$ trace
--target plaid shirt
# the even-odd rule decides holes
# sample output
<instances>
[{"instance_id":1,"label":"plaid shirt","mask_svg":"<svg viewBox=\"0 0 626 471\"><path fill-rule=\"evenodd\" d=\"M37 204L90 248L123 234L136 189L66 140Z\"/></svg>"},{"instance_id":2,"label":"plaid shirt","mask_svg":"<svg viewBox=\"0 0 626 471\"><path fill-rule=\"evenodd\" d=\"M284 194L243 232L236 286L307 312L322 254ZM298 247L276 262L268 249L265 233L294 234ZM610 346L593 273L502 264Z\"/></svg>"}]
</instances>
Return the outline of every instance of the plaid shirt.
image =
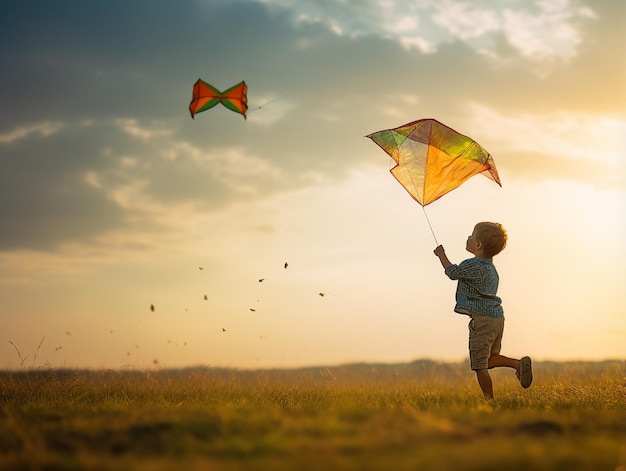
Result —
<instances>
[{"instance_id":1,"label":"plaid shirt","mask_svg":"<svg viewBox=\"0 0 626 471\"><path fill-rule=\"evenodd\" d=\"M451 280L458 280L456 295L456 301L455 312L468 315L477 314L495 318L504 316L500 298L496 296L499 282L499 277L492 259L479 258L475 257L464 261L458 265L452 264L445 268L445 273Z\"/></svg>"}]
</instances>

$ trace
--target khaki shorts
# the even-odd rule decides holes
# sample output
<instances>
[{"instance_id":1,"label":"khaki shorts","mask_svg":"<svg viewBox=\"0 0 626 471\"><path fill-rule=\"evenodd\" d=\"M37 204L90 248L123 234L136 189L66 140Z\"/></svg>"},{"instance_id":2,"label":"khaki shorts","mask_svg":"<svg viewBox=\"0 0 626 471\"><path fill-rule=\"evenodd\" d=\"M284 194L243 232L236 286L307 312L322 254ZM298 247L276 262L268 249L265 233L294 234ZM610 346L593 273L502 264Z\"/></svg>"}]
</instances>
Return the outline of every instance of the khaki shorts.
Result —
<instances>
[{"instance_id":1,"label":"khaki shorts","mask_svg":"<svg viewBox=\"0 0 626 471\"><path fill-rule=\"evenodd\" d=\"M494 318L486 316L473 314L469 323L469 341L470 365L472 370L488 369L488 359L492 356L500 353L504 324L504 317Z\"/></svg>"}]
</instances>

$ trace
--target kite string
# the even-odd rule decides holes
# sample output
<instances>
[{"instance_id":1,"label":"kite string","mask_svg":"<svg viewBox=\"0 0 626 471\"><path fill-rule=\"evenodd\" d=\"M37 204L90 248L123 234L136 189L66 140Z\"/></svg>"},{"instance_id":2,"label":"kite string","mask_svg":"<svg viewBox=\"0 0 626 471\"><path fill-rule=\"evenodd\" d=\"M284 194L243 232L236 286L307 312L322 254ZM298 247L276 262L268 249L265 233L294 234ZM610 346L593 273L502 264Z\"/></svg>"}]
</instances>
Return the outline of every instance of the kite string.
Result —
<instances>
[{"instance_id":1,"label":"kite string","mask_svg":"<svg viewBox=\"0 0 626 471\"><path fill-rule=\"evenodd\" d=\"M439 244L436 237L431 224L428 217L424 206L422 206L423 212L429 227L432 235L434 239L436 246L439 246Z\"/></svg>"},{"instance_id":2,"label":"kite string","mask_svg":"<svg viewBox=\"0 0 626 471\"><path fill-rule=\"evenodd\" d=\"M286 98L301 91L312 87L320 83L328 80L351 68L355 68L357 64L345 64L341 68L332 70L326 73L300 85L275 98L258 105L249 106L248 113L259 110L268 105Z\"/></svg>"}]
</instances>

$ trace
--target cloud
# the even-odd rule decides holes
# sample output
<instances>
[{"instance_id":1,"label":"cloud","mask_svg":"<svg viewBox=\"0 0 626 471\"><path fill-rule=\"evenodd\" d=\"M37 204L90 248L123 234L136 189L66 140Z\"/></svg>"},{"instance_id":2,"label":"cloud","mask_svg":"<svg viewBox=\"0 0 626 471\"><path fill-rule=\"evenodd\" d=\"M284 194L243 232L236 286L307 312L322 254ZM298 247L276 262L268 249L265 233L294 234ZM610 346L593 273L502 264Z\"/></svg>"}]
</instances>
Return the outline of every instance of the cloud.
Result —
<instances>
[{"instance_id":1,"label":"cloud","mask_svg":"<svg viewBox=\"0 0 626 471\"><path fill-rule=\"evenodd\" d=\"M626 178L626 168L621 151L626 143L626 121L618 117L602 116L579 112L575 113L568 112L503 114L489 107L474 104L471 108L472 117L469 126L473 135L481 136L481 142L494 156L498 169L506 169L508 178L530 178L534 180L557 178L564 180L579 181L592 186L618 189L623 188Z\"/></svg>"},{"instance_id":2,"label":"cloud","mask_svg":"<svg viewBox=\"0 0 626 471\"><path fill-rule=\"evenodd\" d=\"M63 128L64 124L60 122L48 122L44 122L27 126L20 126L0 135L0 144L9 144L24 138L28 138L29 136L34 134L40 137L47 137L58 132Z\"/></svg>"},{"instance_id":3,"label":"cloud","mask_svg":"<svg viewBox=\"0 0 626 471\"><path fill-rule=\"evenodd\" d=\"M170 218L169 214L191 214L222 206L233 200L258 197L279 190L283 185L282 170L266 158L241 145L221 146L218 141L203 147L184 139L179 129L149 120L129 119L91 121L89 125L65 122L56 133L47 132L51 127L46 124L27 127L28 132L13 131L6 136L18 136L0 144L2 155L0 162L0 218L3 228L0 238L0 250L23 249L49 250L66 244L95 243L105 234L127 231L130 237L132 232L169 231L182 221Z\"/></svg>"},{"instance_id":4,"label":"cloud","mask_svg":"<svg viewBox=\"0 0 626 471\"><path fill-rule=\"evenodd\" d=\"M335 2L331 1L305 0L295 4L287 0L263 0L266 4L288 10L296 24L323 24L334 34L356 38L367 36L375 36L392 39L407 48L414 48L425 54L436 52L440 46L452 41L463 41L473 48L498 57L497 44L493 36L501 35L524 58L532 62L540 62L558 60L570 60L576 55L583 36L582 22L597 18L591 7L578 7L576 3L568 0L546 0L502 2L453 0L429 1L418 0L397 2L376 0Z\"/></svg>"},{"instance_id":5,"label":"cloud","mask_svg":"<svg viewBox=\"0 0 626 471\"><path fill-rule=\"evenodd\" d=\"M435 23L445 29L451 37L463 40L468 40L486 35L497 31L501 29L501 21L497 10L492 7L481 7L480 3L476 2L472 3L445 0L438 4L432 18Z\"/></svg>"},{"instance_id":6,"label":"cloud","mask_svg":"<svg viewBox=\"0 0 626 471\"><path fill-rule=\"evenodd\" d=\"M604 115L599 116L583 113L561 112L506 115L486 106L474 105L471 108L473 116L473 127L482 134L490 136L491 141L497 143L509 151L536 153L558 157L564 161L573 160L584 161L590 165L601 164L624 167L623 149L626 145L626 122L618 117L612 117Z\"/></svg>"},{"instance_id":7,"label":"cloud","mask_svg":"<svg viewBox=\"0 0 626 471\"><path fill-rule=\"evenodd\" d=\"M596 14L588 7L579 8L573 7L568 0L556 0L552 1L536 1L537 13L522 10L505 9L502 13L502 30L510 44L526 58L538 61L547 61L554 59L568 60L574 57L582 41L581 32L577 23L582 19L596 19Z\"/></svg>"},{"instance_id":8,"label":"cloud","mask_svg":"<svg viewBox=\"0 0 626 471\"><path fill-rule=\"evenodd\" d=\"M175 143L170 150L166 152L166 157L180 164L180 160L188 160L197 170L229 187L234 191L255 193L256 184L263 179L268 179L274 182L280 179L281 170L269 161L243 149L235 147L225 148L216 148L206 151L187 142Z\"/></svg>"},{"instance_id":9,"label":"cloud","mask_svg":"<svg viewBox=\"0 0 626 471\"><path fill-rule=\"evenodd\" d=\"M159 126L152 126L151 128L139 126L137 119L125 119L119 118L114 121L116 125L126 133L132 136L145 140L152 139L158 137L167 136L172 134L172 130Z\"/></svg>"}]
</instances>

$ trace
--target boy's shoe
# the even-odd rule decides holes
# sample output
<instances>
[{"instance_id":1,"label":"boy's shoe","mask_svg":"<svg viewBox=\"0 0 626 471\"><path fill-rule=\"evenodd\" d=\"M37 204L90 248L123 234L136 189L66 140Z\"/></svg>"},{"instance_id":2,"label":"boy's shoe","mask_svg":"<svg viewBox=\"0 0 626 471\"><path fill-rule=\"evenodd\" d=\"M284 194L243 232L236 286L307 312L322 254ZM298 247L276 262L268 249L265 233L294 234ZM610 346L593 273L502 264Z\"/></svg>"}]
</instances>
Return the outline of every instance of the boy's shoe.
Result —
<instances>
[{"instance_id":1,"label":"boy's shoe","mask_svg":"<svg viewBox=\"0 0 626 471\"><path fill-rule=\"evenodd\" d=\"M532 370L532 363L530 357L527 356L520 359L520 366L516 373L516 375L521 384L522 388L528 388L531 384L533 379Z\"/></svg>"}]
</instances>

